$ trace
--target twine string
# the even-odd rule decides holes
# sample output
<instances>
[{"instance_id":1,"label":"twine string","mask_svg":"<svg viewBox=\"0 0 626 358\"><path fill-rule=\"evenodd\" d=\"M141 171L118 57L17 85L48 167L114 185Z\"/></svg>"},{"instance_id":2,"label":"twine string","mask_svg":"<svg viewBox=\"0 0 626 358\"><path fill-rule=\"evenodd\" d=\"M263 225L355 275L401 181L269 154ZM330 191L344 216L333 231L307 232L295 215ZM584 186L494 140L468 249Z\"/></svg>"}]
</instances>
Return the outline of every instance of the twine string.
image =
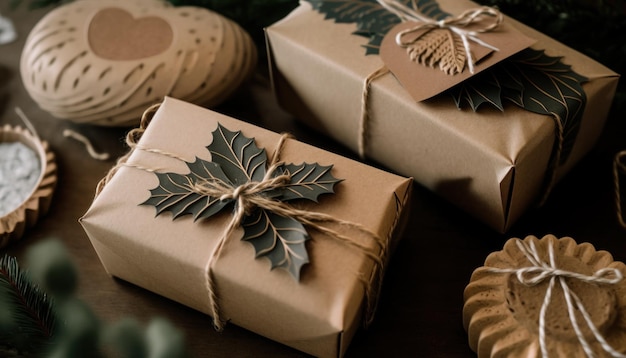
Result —
<instances>
[{"instance_id":1,"label":"twine string","mask_svg":"<svg viewBox=\"0 0 626 358\"><path fill-rule=\"evenodd\" d=\"M595 284L616 284L624 278L621 271L615 268L603 268L590 275L559 269L556 264L553 243L549 243L548 250L549 262L543 261L533 241L528 244L521 240L516 240L517 247L521 251L531 264L531 266L514 269L498 268L489 267L488 271L496 273L506 273L515 274L519 282L527 286L533 286L545 281L549 281L540 311L539 322L539 340L542 357L548 357L546 330L546 318L553 292L558 282L563 292L565 299L569 317L579 342L588 357L594 357L595 355L591 346L584 336L576 315L576 311L580 312L587 326L604 351L614 357L626 358L626 355L617 351L608 343L594 323L583 303L576 293L571 290L565 279L568 278Z\"/></svg>"},{"instance_id":2,"label":"twine string","mask_svg":"<svg viewBox=\"0 0 626 358\"><path fill-rule=\"evenodd\" d=\"M16 107L14 108L15 112L25 125L31 133L36 139L40 140L39 134L38 133L34 125L33 124L25 114L20 107Z\"/></svg>"},{"instance_id":3,"label":"twine string","mask_svg":"<svg viewBox=\"0 0 626 358\"><path fill-rule=\"evenodd\" d=\"M369 121L369 102L371 83L376 79L390 72L386 66L383 66L367 76L363 84L363 89L361 99L361 115L359 119L358 130L358 151L359 157L363 160L366 156L368 134L369 128L368 129Z\"/></svg>"},{"instance_id":4,"label":"twine string","mask_svg":"<svg viewBox=\"0 0 626 358\"><path fill-rule=\"evenodd\" d=\"M72 129L64 129L63 134L64 137L74 139L80 142L84 145L87 152L93 159L104 161L110 159L110 154L105 152L97 152L90 139L76 131Z\"/></svg>"},{"instance_id":5,"label":"twine string","mask_svg":"<svg viewBox=\"0 0 626 358\"><path fill-rule=\"evenodd\" d=\"M208 293L211 313L215 329L222 332L225 322L222 318L214 273L214 268L227 240L242 223L245 217L255 208L267 210L281 216L292 218L332 239L355 249L374 262L374 272L369 280L365 280L357 273L359 280L363 283L366 299L365 322L371 322L376 309L375 300L382 278L384 266L383 258L387 257L387 243L378 235L361 224L346 221L326 214L298 209L264 195L265 192L289 185L291 181L291 175L286 171L275 175L283 163L279 160L285 141L291 136L284 134L280 139L275 150L268 163L268 169L263 179L258 182L249 182L235 187L222 181L214 180L188 181L189 189L199 194L222 200L231 200L235 202L233 215L210 254L205 269L205 285ZM133 151L138 150L165 156L178 160L185 161L181 156L158 149L141 146L138 142L159 106L159 103L149 108L144 112L139 127L132 130L126 135L126 142L130 149L128 153L121 157L116 164L99 183L96 190L97 197L121 166L126 166L149 172L156 172L161 169L144 167L136 164L126 163ZM357 231L373 241L377 247L373 248L363 243L327 227L322 224L331 224Z\"/></svg>"},{"instance_id":6,"label":"twine string","mask_svg":"<svg viewBox=\"0 0 626 358\"><path fill-rule=\"evenodd\" d=\"M423 30L439 28L450 30L461 38L466 56L466 59L470 73L474 73L475 61L471 53L471 46L470 41L497 52L498 48L487 43L478 38L479 34L491 31L497 28L503 22L503 15L497 10L493 8L485 6L467 10L461 14L455 17L450 16L441 20L435 20L421 14L415 9L410 8L396 0L377 0L379 4L389 11L397 16L404 22L408 21L417 22L417 25L396 34L395 41L398 46L405 48L417 41L417 39L411 39L406 42L403 38L407 35ZM485 16L492 18L492 22L487 22L481 27L467 31L466 27L484 22Z\"/></svg>"},{"instance_id":7,"label":"twine string","mask_svg":"<svg viewBox=\"0 0 626 358\"><path fill-rule=\"evenodd\" d=\"M622 176L626 175L626 149L616 154L613 165L614 184L615 196L615 202L617 218L618 222L621 227L626 228L626 223L622 209L620 183Z\"/></svg>"}]
</instances>

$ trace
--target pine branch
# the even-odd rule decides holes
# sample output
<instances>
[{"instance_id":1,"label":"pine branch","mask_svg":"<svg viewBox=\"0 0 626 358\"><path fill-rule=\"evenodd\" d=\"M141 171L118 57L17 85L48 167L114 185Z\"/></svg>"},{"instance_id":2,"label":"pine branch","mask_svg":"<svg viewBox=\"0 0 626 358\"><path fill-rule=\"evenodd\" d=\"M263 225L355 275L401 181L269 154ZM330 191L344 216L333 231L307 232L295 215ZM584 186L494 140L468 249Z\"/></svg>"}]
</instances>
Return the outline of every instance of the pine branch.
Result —
<instances>
[{"instance_id":1,"label":"pine branch","mask_svg":"<svg viewBox=\"0 0 626 358\"><path fill-rule=\"evenodd\" d=\"M0 300L4 309L10 313L3 316L8 320L0 326L0 341L7 348L14 348L21 352L36 352L40 350L46 341L50 340L56 329L56 318L54 312L54 307L52 299L36 285L32 283L26 273L20 269L16 259L6 255L0 259Z\"/></svg>"}]
</instances>

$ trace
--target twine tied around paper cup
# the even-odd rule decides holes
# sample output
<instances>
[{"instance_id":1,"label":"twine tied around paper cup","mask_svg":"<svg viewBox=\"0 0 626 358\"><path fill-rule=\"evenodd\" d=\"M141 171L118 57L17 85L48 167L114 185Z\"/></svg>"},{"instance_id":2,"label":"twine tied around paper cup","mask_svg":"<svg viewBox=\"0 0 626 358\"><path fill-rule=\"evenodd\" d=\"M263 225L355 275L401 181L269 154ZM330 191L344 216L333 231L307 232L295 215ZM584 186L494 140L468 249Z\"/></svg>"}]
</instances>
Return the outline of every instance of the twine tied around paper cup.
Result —
<instances>
[{"instance_id":1,"label":"twine tied around paper cup","mask_svg":"<svg viewBox=\"0 0 626 358\"><path fill-rule=\"evenodd\" d=\"M527 286L534 286L549 279L549 283L540 309L539 320L539 342L542 356L548 358L548 352L546 334L546 320L547 312L557 280L563 292L566 302L569 318L574 329L576 336L587 356L594 357L594 353L583 333L576 317L576 311L580 312L584 319L587 326L604 351L614 357L626 357L626 355L617 351L607 342L593 322L591 317L585 308L580 298L570 288L564 278L568 278L595 284L604 284L613 285L619 283L623 278L621 271L616 268L603 268L590 275L583 274L558 268L555 261L553 242L548 243L548 253L549 261L542 260L534 242L527 243L518 239L515 242L518 248L525 256L532 266L517 268L503 268L487 267L487 271L495 273L506 273L515 274L520 283Z\"/></svg>"},{"instance_id":2,"label":"twine tied around paper cup","mask_svg":"<svg viewBox=\"0 0 626 358\"><path fill-rule=\"evenodd\" d=\"M370 277L366 278L360 273L355 273L365 288L365 310L364 325L368 326L373 320L376 310L386 263L389 254L387 241L360 224L335 218L327 214L297 209L287 204L262 195L264 191L279 188L290 183L291 175L286 172L277 176L272 176L282 163L278 160L286 139L292 137L284 133L280 138L276 149L271 157L265 178L258 182L250 182L234 187L223 182L206 180L196 183L191 187L196 193L224 200L235 199L235 209L231 220L222 233L206 264L206 287L209 297L211 314L215 329L222 332L225 322L221 317L221 312L218 301L216 284L213 275L213 268L226 241L241 224L247 213L255 207L268 210L278 215L292 218L332 239L355 249L370 259L375 265ZM98 196L120 167L126 166L153 173L160 169L126 163L134 149L162 155L185 162L183 158L174 153L163 151L159 149L142 147L138 142L161 104L157 104L148 108L142 116L139 127L132 130L126 135L126 142L130 149L128 153L118 159L117 163L98 184L94 195ZM325 222L357 231L374 241L377 247L375 250L351 238L323 225ZM392 229L398 224L398 218L395 219Z\"/></svg>"}]
</instances>

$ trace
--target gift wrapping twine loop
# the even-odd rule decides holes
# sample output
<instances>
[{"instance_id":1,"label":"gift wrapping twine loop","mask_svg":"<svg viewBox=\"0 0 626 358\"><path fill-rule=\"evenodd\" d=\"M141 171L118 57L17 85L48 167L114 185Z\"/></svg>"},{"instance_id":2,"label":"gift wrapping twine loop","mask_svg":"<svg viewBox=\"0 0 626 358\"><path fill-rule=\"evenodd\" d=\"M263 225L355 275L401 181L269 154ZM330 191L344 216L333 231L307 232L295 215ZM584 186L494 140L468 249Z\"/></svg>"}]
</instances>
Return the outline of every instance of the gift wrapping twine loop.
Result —
<instances>
[{"instance_id":1,"label":"gift wrapping twine loop","mask_svg":"<svg viewBox=\"0 0 626 358\"><path fill-rule=\"evenodd\" d=\"M622 151L616 154L613 165L614 184L615 194L615 202L617 218L618 222L621 227L626 228L626 222L624 218L624 214L622 210L620 182L622 178L626 176L626 151Z\"/></svg>"},{"instance_id":2,"label":"gift wrapping twine loop","mask_svg":"<svg viewBox=\"0 0 626 358\"><path fill-rule=\"evenodd\" d=\"M241 224L246 215L255 208L261 208L285 217L290 217L330 238L355 249L373 261L374 267L371 277L365 278L357 273L358 278L364 285L366 303L364 323L367 327L372 321L376 310L378 293L381 287L385 264L388 254L387 242L378 235L360 224L342 220L326 214L297 209L285 203L264 196L263 192L288 185L292 176L287 172L274 176L279 167L283 164L279 159L286 140L291 136L284 133L277 144L277 147L270 159L268 169L262 181L245 183L236 187L220 181L211 181L207 180L190 184L190 189L199 194L226 200L231 199L235 201L233 216L210 255L206 267L206 288L208 293L211 313L215 329L221 332L226 321L221 318L221 313L213 269L226 241ZM98 196L120 167L125 166L149 172L157 172L159 168L150 168L126 162L135 149L162 155L185 162L185 159L175 154L153 148L147 148L137 144L160 105L156 104L148 108L143 114L139 127L132 130L126 135L126 142L130 149L128 153L118 159L116 164L98 184L94 195ZM333 224L360 232L376 244L377 249L373 249L362 243L322 225L324 223ZM394 228L398 221L397 217L393 224Z\"/></svg>"},{"instance_id":3,"label":"gift wrapping twine loop","mask_svg":"<svg viewBox=\"0 0 626 358\"><path fill-rule=\"evenodd\" d=\"M582 332L576 316L577 310L582 315L586 324L602 347L604 351L614 357L626 358L625 354L619 352L610 346L594 324L578 295L569 288L565 278L573 279L595 284L618 284L623 278L621 271L615 268L604 268L597 271L592 275L586 275L579 273L560 269L556 266L553 243L550 242L548 248L549 262L542 260L533 240L528 244L518 239L516 243L518 248L533 266L511 269L488 267L488 271L496 273L506 273L515 274L519 282L527 286L534 286L549 279L549 284L540 310L539 323L539 340L541 352L544 358L548 357L546 330L546 320L547 312L557 280L563 292L570 320L579 342L588 357L595 357L592 348L585 338Z\"/></svg>"}]
</instances>

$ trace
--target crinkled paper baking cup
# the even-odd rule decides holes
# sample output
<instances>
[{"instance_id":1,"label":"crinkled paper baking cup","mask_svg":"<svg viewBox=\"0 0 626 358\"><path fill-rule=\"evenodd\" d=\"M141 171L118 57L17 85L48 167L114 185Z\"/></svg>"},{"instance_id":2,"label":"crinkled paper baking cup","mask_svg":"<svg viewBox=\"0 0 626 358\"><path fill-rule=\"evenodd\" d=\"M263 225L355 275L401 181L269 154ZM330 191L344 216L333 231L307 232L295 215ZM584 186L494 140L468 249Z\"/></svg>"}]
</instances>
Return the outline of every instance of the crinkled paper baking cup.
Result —
<instances>
[{"instance_id":1,"label":"crinkled paper baking cup","mask_svg":"<svg viewBox=\"0 0 626 358\"><path fill-rule=\"evenodd\" d=\"M57 181L55 157L53 152L50 150L47 142L43 141L24 128L17 126L13 127L8 124L0 128L0 143L6 143L19 142L25 145L32 150L39 159L40 168L39 177L35 184L31 190L30 195L25 198L20 205L13 209L8 209L9 212L0 217L0 248L4 247L13 241L20 239L23 235L26 229L32 227L38 220L42 216L47 213Z\"/></svg>"}]
</instances>

